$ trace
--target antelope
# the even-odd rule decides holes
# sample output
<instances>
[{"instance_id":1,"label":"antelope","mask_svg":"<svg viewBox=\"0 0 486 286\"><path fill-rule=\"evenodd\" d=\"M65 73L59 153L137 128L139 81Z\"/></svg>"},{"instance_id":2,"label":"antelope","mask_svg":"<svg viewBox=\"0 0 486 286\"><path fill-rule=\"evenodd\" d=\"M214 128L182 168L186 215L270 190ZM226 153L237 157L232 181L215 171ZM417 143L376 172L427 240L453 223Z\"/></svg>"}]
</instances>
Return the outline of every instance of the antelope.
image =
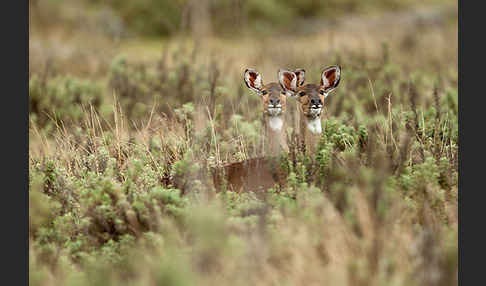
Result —
<instances>
[{"instance_id":1,"label":"antelope","mask_svg":"<svg viewBox=\"0 0 486 286\"><path fill-rule=\"evenodd\" d=\"M324 105L325 99L339 84L341 70L340 66L331 66L324 69L321 74L320 85L312 84L303 85L305 70L302 77L300 86L288 84L288 82L292 82L296 76L296 73L285 69L280 69L278 73L279 82L286 92L296 99L299 104L300 123L299 124L299 135L307 150L312 154L314 154L322 132L321 119L322 109Z\"/></svg>"},{"instance_id":2,"label":"antelope","mask_svg":"<svg viewBox=\"0 0 486 286\"><path fill-rule=\"evenodd\" d=\"M283 151L288 152L288 146L286 140L286 124L284 114L286 110L286 106L287 92L279 83L273 82L266 84L263 83L261 75L257 71L250 69L246 69L244 76L245 83L249 89L261 96L263 111L264 125L265 129L264 138L268 140L268 150L265 151L265 154L271 156L278 156ZM296 83L290 82L287 84L294 84Z\"/></svg>"},{"instance_id":3,"label":"antelope","mask_svg":"<svg viewBox=\"0 0 486 286\"><path fill-rule=\"evenodd\" d=\"M256 190L260 188L266 189L272 187L277 184L281 187L285 185L285 177L280 166L278 158L284 152L288 152L288 148L286 134L286 129L285 114L286 108L287 90L295 89L297 85L297 77L293 72L289 72L292 80L286 82L284 86L276 82L272 82L264 84L261 75L256 71L252 69L246 69L244 73L244 82L249 89L260 96L262 103L262 108L264 120L264 140L266 140L268 148L264 152L265 156L228 164L224 165L220 172L213 173L213 179L216 189L221 190L221 178L218 173L223 171L227 182L228 189L240 192L243 188L246 190Z\"/></svg>"},{"instance_id":4,"label":"antelope","mask_svg":"<svg viewBox=\"0 0 486 286\"><path fill-rule=\"evenodd\" d=\"M299 112L299 108L298 104L295 99L295 94L292 93L286 90L287 97L289 97L293 99L294 100L289 100L287 103L287 108L289 112L287 112L289 121L292 128L293 133L298 134L299 130L298 128L299 126L299 120L298 116ZM303 85L303 84L305 80L305 70L303 69L297 69L293 71L297 77L297 82L296 84L297 88Z\"/></svg>"}]
</instances>

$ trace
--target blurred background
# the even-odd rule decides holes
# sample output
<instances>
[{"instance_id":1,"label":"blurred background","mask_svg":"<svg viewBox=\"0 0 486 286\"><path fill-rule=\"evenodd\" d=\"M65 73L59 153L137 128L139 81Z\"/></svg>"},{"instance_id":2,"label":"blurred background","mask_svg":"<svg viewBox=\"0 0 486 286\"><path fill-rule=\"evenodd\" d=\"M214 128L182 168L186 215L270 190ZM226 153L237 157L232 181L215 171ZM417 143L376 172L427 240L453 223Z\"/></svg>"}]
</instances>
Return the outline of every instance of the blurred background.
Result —
<instances>
[{"instance_id":1,"label":"blurred background","mask_svg":"<svg viewBox=\"0 0 486 286\"><path fill-rule=\"evenodd\" d=\"M92 76L105 73L113 57L124 52L129 58L137 60L149 60L161 55L163 47L182 41L189 46L197 45L198 49L206 49L218 55L218 61L231 60L262 68L277 57L280 64L291 64L296 61L294 52L305 57L312 51L328 55L335 51L350 51L360 53L379 51L381 44L385 42L405 52L423 49L432 56L438 53L428 43L439 40L452 49L450 55L456 60L457 40L457 1L447 0L330 0L326 1L312 0L295 1L283 0L177 0L171 1L149 0L126 1L72 0L30 0L30 49L30 73L41 73L49 63L53 72L66 72L77 75ZM437 29L450 30L448 34L438 36ZM257 51L262 54L261 58L254 55Z\"/></svg>"}]
</instances>

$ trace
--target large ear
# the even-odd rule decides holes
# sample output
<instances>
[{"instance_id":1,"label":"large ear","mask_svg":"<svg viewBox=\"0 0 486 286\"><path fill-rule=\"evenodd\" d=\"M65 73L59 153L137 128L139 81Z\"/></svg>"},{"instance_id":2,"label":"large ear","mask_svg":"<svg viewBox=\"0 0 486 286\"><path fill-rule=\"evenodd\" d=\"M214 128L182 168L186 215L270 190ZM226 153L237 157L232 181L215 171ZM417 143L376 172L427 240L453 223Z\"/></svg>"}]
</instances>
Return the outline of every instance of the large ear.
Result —
<instances>
[{"instance_id":1,"label":"large ear","mask_svg":"<svg viewBox=\"0 0 486 286\"><path fill-rule=\"evenodd\" d=\"M305 80L305 70L303 69L298 69L293 72L296 74L297 78L297 87L299 87L303 85Z\"/></svg>"},{"instance_id":2,"label":"large ear","mask_svg":"<svg viewBox=\"0 0 486 286\"><path fill-rule=\"evenodd\" d=\"M296 91L297 87L297 75L293 72L288 70L280 69L279 68L278 75L279 82L283 89L291 95L293 96Z\"/></svg>"},{"instance_id":3,"label":"large ear","mask_svg":"<svg viewBox=\"0 0 486 286\"><path fill-rule=\"evenodd\" d=\"M245 83L249 89L257 93L258 94L260 93L263 86L263 83L261 75L256 71L252 69L246 69L244 73L244 79Z\"/></svg>"},{"instance_id":4,"label":"large ear","mask_svg":"<svg viewBox=\"0 0 486 286\"><path fill-rule=\"evenodd\" d=\"M332 66L323 70L322 74L321 75L321 80L320 84L323 89L324 89L325 97L327 97L330 92L337 87L340 81L340 74L341 70L340 66Z\"/></svg>"}]
</instances>

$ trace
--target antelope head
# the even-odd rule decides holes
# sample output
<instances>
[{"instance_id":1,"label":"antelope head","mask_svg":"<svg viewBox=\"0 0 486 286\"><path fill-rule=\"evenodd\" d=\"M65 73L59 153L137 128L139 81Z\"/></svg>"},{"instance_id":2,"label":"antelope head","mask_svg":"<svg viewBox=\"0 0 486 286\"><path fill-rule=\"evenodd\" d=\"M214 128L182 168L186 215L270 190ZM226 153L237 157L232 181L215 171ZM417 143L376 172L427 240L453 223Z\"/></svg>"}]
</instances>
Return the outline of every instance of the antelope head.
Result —
<instances>
[{"instance_id":1,"label":"antelope head","mask_svg":"<svg viewBox=\"0 0 486 286\"><path fill-rule=\"evenodd\" d=\"M246 69L244 75L244 80L247 87L261 96L263 107L263 111L266 116L274 117L279 116L285 113L286 107L287 91L279 84L275 82L271 82L267 84L264 84L261 75L257 71L250 69ZM296 75L292 72L291 72L294 79L292 83L289 83L294 85L287 88L296 88Z\"/></svg>"},{"instance_id":2,"label":"antelope head","mask_svg":"<svg viewBox=\"0 0 486 286\"><path fill-rule=\"evenodd\" d=\"M325 98L337 87L340 81L340 66L330 66L322 71L320 85L312 84L307 84L303 85L305 73L305 70L298 70L293 72L288 70L280 69L278 73L279 82L286 92L286 93L295 98L300 104L302 114L309 119L315 119L321 116ZM299 84L294 85L290 84L287 84L295 79Z\"/></svg>"}]
</instances>

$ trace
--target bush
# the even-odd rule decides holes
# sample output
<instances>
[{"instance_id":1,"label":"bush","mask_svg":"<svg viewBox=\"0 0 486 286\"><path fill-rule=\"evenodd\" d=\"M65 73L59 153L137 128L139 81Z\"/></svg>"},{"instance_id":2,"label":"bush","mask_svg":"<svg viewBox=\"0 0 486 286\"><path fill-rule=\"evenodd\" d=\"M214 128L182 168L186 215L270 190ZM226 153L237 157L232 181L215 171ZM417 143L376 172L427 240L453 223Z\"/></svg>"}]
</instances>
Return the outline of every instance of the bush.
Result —
<instances>
[{"instance_id":1,"label":"bush","mask_svg":"<svg viewBox=\"0 0 486 286\"><path fill-rule=\"evenodd\" d=\"M444 88L434 95L435 74L417 67L411 78L408 69L395 63L393 57L374 58L360 53L346 53L332 59L343 64L343 84L326 100L324 128L315 154L303 153L293 136L289 142L290 151L278 161L287 181L287 185L258 192L214 192L210 169L223 164L260 156L263 152L260 97L247 92L236 64L224 66L192 60L198 56L179 50L151 63L134 63L121 56L113 61L107 83L109 88L101 102L101 90L92 89L93 82L62 78L48 78L45 85L37 76L31 79L31 120L43 127L31 133L31 151L29 165L30 279L35 285L145 285L149 284L192 285L196 281L202 285L294 285L317 284L388 285L393 284L420 285L457 283L457 167L458 135L456 74L444 74ZM88 103L99 97L99 124L83 124L52 130L58 118L39 120L42 110L54 105L59 115L74 123L82 122L81 104L70 106L76 96ZM312 56L312 77L317 78L319 65L330 59L319 52ZM368 78L372 79L374 96L370 91ZM257 58L267 59L262 51ZM306 63L300 57L296 63Z\"/></svg>"},{"instance_id":2,"label":"bush","mask_svg":"<svg viewBox=\"0 0 486 286\"><path fill-rule=\"evenodd\" d=\"M82 80L70 77L58 77L45 81L34 75L29 81L29 111L30 119L41 128L53 123L57 124L78 125L82 123L86 113L90 111L90 106L97 110L99 109L103 102L102 91L101 85L88 80Z\"/></svg>"}]
</instances>

